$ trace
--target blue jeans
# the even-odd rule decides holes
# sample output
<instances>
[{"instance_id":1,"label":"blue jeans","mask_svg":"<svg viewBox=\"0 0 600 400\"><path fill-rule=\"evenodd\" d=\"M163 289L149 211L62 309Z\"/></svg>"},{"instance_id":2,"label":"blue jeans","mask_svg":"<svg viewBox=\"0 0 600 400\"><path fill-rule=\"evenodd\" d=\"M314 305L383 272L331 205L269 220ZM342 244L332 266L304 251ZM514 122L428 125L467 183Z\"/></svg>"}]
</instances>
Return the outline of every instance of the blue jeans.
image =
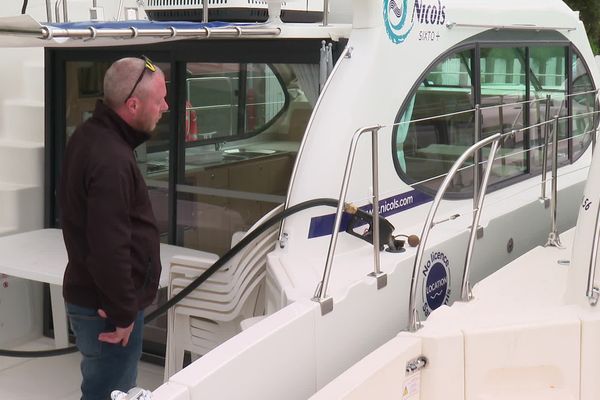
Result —
<instances>
[{"instance_id":1,"label":"blue jeans","mask_svg":"<svg viewBox=\"0 0 600 400\"><path fill-rule=\"evenodd\" d=\"M143 310L138 313L126 348L119 344L112 344L98 341L98 336L101 332L114 331L116 326L109 321L98 316L97 310L66 303L67 314L73 331L76 337L76 345L83 357L81 363L81 371L83 379L81 384L82 400L105 400L110 399L110 393L114 390L120 390L126 392L136 385L138 360L140 360L142 348L143 322Z\"/></svg>"}]
</instances>

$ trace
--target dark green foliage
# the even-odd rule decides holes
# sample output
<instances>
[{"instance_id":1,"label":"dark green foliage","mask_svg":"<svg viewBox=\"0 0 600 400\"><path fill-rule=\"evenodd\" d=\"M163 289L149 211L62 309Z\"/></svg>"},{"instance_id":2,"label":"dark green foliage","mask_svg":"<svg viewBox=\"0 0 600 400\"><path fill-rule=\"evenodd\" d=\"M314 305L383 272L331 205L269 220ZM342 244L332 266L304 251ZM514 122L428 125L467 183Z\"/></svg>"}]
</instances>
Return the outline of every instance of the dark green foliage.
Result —
<instances>
[{"instance_id":1,"label":"dark green foliage","mask_svg":"<svg viewBox=\"0 0 600 400\"><path fill-rule=\"evenodd\" d=\"M600 54L600 0L564 0L565 3L572 9L580 12L580 18L583 22L594 54Z\"/></svg>"}]
</instances>

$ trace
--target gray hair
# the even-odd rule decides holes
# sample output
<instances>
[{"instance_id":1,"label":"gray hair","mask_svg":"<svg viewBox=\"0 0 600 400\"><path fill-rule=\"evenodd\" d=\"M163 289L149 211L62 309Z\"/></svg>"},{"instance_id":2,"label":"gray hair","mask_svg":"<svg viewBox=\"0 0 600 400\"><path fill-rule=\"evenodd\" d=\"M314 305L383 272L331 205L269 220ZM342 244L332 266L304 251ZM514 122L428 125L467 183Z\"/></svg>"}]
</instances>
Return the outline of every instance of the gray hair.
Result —
<instances>
[{"instance_id":1,"label":"gray hair","mask_svg":"<svg viewBox=\"0 0 600 400\"><path fill-rule=\"evenodd\" d=\"M164 74L158 67L156 72L145 71L145 60L138 58L129 57L116 60L105 73L103 86L104 94L104 101L107 106L114 109L117 108L124 103L140 75L140 74L149 75L156 73ZM148 89L150 80L145 75L137 86L134 93L140 95L144 94Z\"/></svg>"}]
</instances>

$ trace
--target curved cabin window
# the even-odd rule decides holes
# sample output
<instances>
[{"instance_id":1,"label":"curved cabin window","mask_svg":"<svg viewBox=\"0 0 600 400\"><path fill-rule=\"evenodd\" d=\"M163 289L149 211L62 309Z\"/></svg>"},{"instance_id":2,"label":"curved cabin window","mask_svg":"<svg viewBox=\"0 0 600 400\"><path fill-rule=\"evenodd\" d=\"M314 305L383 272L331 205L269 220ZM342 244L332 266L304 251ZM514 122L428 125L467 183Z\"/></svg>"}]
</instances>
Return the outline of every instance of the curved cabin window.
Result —
<instances>
[{"instance_id":1,"label":"curved cabin window","mask_svg":"<svg viewBox=\"0 0 600 400\"><path fill-rule=\"evenodd\" d=\"M394 132L396 164L401 176L409 182L431 190L436 190L443 180L445 174L460 155L474 142L474 115L472 111L474 104L474 90L472 76L473 53L470 49L445 58L431 69L416 90L416 92L407 103ZM472 168L466 168L458 173L448 192L471 191L473 180Z\"/></svg>"},{"instance_id":2,"label":"curved cabin window","mask_svg":"<svg viewBox=\"0 0 600 400\"><path fill-rule=\"evenodd\" d=\"M227 141L254 134L266 129L287 105L287 94L280 79L268 64L187 63L186 92L187 90L185 138L187 144L194 142L200 143L217 140Z\"/></svg>"},{"instance_id":3,"label":"curved cabin window","mask_svg":"<svg viewBox=\"0 0 600 400\"><path fill-rule=\"evenodd\" d=\"M563 117L568 115L568 109L565 104L567 92L567 73L566 66L567 48L562 46L529 47L529 88L530 94L529 115L530 125L539 125L529 130L531 172L538 173L543 169L542 164L545 136L549 135L548 142L551 144L554 126L552 122L544 126L543 121L552 120L556 116ZM568 162L568 143L565 139L568 133L566 120L560 120L558 133L559 143L558 161L563 164ZM552 164L548 162L548 166Z\"/></svg>"},{"instance_id":4,"label":"curved cabin window","mask_svg":"<svg viewBox=\"0 0 600 400\"><path fill-rule=\"evenodd\" d=\"M480 53L480 73L481 139L497 133L504 133L523 128L524 124L527 93L526 88L525 48L481 48ZM518 131L515 135L505 139L498 151L496 158L498 161L494 163L490 178L490 184L526 173L526 155L527 137L525 131ZM482 161L488 158L489 147L482 148Z\"/></svg>"},{"instance_id":5,"label":"curved cabin window","mask_svg":"<svg viewBox=\"0 0 600 400\"><path fill-rule=\"evenodd\" d=\"M576 54L574 54L572 64L572 84L572 95L570 98L570 104L573 116L571 124L573 142L572 146L573 152L572 160L578 159L592 141L592 137L598 123L598 117L595 112L599 109L597 99L597 94L593 92L595 89L590 75L582 59Z\"/></svg>"},{"instance_id":6,"label":"curved cabin window","mask_svg":"<svg viewBox=\"0 0 600 400\"><path fill-rule=\"evenodd\" d=\"M516 179L520 179L541 172L543 151L546 134L551 142L555 116L559 116L558 133L559 145L558 160L560 164L572 163L585 151L592 139L592 135L598 124L596 93L589 71L575 51L564 45L546 45L526 47L482 47L477 50L478 58L474 60L475 50L465 50L453 53L433 65L405 103L397 118L394 132L393 151L397 172L404 181L430 194L436 191L455 161L476 141L497 133L515 132L503 140L492 169L490 184L505 185ZM450 184L448 194L459 197L470 196L473 190L473 158L466 162ZM480 131L475 134L475 103L480 105ZM481 161L487 160L489 147L481 150ZM570 53L571 61L567 62Z\"/></svg>"}]
</instances>

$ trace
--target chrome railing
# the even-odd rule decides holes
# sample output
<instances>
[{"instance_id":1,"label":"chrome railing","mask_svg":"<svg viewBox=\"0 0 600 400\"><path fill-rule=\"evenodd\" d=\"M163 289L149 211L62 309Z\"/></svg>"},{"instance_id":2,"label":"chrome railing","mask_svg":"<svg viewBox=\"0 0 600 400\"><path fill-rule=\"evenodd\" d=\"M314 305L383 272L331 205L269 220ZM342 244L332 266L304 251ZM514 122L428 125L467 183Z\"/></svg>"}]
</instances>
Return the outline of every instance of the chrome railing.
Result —
<instances>
[{"instance_id":1,"label":"chrome railing","mask_svg":"<svg viewBox=\"0 0 600 400\"><path fill-rule=\"evenodd\" d=\"M387 275L381 272L380 263L379 211L378 161L378 134L382 126L372 126L357 130L353 136L347 158L342 185L340 190L339 201L335 216L335 220L331 239L329 244L325 266L322 279L319 283L314 295L313 300L320 303L322 315L329 313L333 310L333 299L327 296L327 292L333 261L346 200L347 192L354 161L358 141L364 133L370 132L372 139L372 199L373 209L372 213L373 219L372 233L373 243L374 271L368 275L377 278L377 286L379 290L387 285Z\"/></svg>"},{"instance_id":2,"label":"chrome railing","mask_svg":"<svg viewBox=\"0 0 600 400\"><path fill-rule=\"evenodd\" d=\"M462 288L462 297L467 296L468 278L469 266L473 251L474 241L486 191L487 184L497 149L499 140L504 136L497 132L496 134L481 140L470 147L458 158L449 171L437 192L425 221L415 259L411 281L409 308L409 330L414 332L417 328L417 320L416 295L419 271L430 231L435 225L433 221L438 208L441 201L452 180L464 162L482 148L491 144L491 149L489 154L482 184L477 199L477 207L474 213L465 265Z\"/></svg>"},{"instance_id":3,"label":"chrome railing","mask_svg":"<svg viewBox=\"0 0 600 400\"><path fill-rule=\"evenodd\" d=\"M443 197L456 173L466 168L474 168L474 181L473 216L465 259L463 279L461 286L461 299L465 301L471 298L469 276L475 241L493 164L502 139L521 133L530 133L531 129L544 127L544 144L538 147L528 148L525 153L543 147L543 171L546 171L547 157L547 149L549 145L549 125L553 123L553 156L551 205L552 229L549 236L558 238L556 218L557 202L558 137L559 121L588 115L597 115L599 111L563 117L547 118L551 97L484 107L477 106L473 109L396 123L389 126L394 127L404 124L424 121L466 113L475 112L475 132L481 134L481 123L480 114L483 109L529 104L543 100L546 104L546 121L513 130L506 133L500 132L479 141L467 149L453 165L448 173L427 179L426 181L445 178L437 192L423 228L421 239L415 260L411 285L409 307L409 329L413 330L417 328L416 291L418 280L418 270L423 257L428 236L432 227L441 221L434 223L433 219ZM359 129L353 136L348 154L333 228L322 278L317 287L313 300L321 303L321 311L323 315L333 310L333 299L327 295L332 266L344 209L348 187L355 156L358 140L363 133L370 132L372 136L372 181L374 272L368 275L378 278L378 288L385 287L387 280L387 274L381 272L380 261L379 213L378 158L378 147L377 134L384 126L379 125ZM487 161L479 161L477 155L483 147L491 145ZM477 177L477 171L483 164L487 164L481 182ZM474 157L474 164L463 168L460 166L470 157ZM545 187L547 179L544 173L542 180L542 198L545 199ZM596 126L582 134L595 136ZM598 90L568 95L598 94ZM512 156L520 152L516 152L500 158ZM445 220L454 219L460 215L455 215ZM563 140L574 140L573 136ZM564 110L562 103L559 110Z\"/></svg>"},{"instance_id":4,"label":"chrome railing","mask_svg":"<svg viewBox=\"0 0 600 400\"><path fill-rule=\"evenodd\" d=\"M590 255L590 262L588 274L588 278L586 290L586 296L591 306L596 306L600 295L600 290L596 287L594 285L596 273L596 265L598 257L598 252L600 244L598 240L600 236L600 208L599 206L596 214L594 234L592 240L592 251Z\"/></svg>"},{"instance_id":5,"label":"chrome railing","mask_svg":"<svg viewBox=\"0 0 600 400\"><path fill-rule=\"evenodd\" d=\"M50 23L52 22L52 11L51 0L46 0L46 8L47 22Z\"/></svg>"},{"instance_id":6,"label":"chrome railing","mask_svg":"<svg viewBox=\"0 0 600 400\"><path fill-rule=\"evenodd\" d=\"M542 155L542 177L541 192L540 199L547 208L549 205L549 200L546 196L546 188L547 166L547 151L549 136L549 125L544 123L544 145ZM550 106L551 96L547 94L545 102L545 120L546 122L550 120Z\"/></svg>"},{"instance_id":7,"label":"chrome railing","mask_svg":"<svg viewBox=\"0 0 600 400\"><path fill-rule=\"evenodd\" d=\"M550 201L551 228L546 245L547 246L552 246L562 248L558 231L557 220L557 204L558 198L557 194L558 174L558 142L559 120L558 114L554 119L554 124L552 146L553 151L552 174L552 188L551 186L552 193ZM543 151L547 153L548 146L546 145ZM543 169L545 172L546 166L544 163ZM547 156L543 158L547 159Z\"/></svg>"}]
</instances>

